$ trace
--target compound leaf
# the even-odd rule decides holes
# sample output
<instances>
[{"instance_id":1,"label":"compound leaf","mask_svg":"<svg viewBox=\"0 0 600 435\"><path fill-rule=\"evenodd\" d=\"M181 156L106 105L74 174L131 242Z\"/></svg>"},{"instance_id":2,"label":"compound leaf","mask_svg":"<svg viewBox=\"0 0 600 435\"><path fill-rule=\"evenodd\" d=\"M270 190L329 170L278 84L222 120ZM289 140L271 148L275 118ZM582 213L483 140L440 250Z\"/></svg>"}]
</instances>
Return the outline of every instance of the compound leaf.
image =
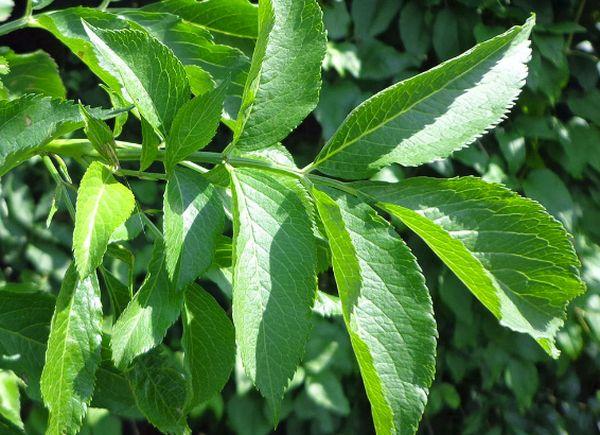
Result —
<instances>
[{"instance_id":1,"label":"compound leaf","mask_svg":"<svg viewBox=\"0 0 600 435\"><path fill-rule=\"evenodd\" d=\"M316 107L321 83L321 65L326 49L326 37L320 8L316 0L264 0L259 3L259 25L258 36L242 100L242 104L235 129L235 148L245 151L253 150L269 146L284 138Z\"/></svg>"},{"instance_id":2,"label":"compound leaf","mask_svg":"<svg viewBox=\"0 0 600 435\"><path fill-rule=\"evenodd\" d=\"M275 417L285 388L292 377L302 356L312 322L311 311L316 292L316 245L312 227L312 212L307 194L298 180L287 175L280 175L257 169L236 168L230 171L234 201L233 317L236 331L236 342L246 372L274 410Z\"/></svg>"},{"instance_id":3,"label":"compound leaf","mask_svg":"<svg viewBox=\"0 0 600 435\"><path fill-rule=\"evenodd\" d=\"M441 179L417 177L396 184L366 183L361 187L361 191L378 201L382 208L400 220L419 235L484 305L499 319L501 324L517 331L529 334L552 356L557 357L559 352L554 343L556 333L563 323L567 303L584 290L578 271L579 261L563 227L536 202L523 198L499 185L489 184L475 178Z\"/></svg>"},{"instance_id":4,"label":"compound leaf","mask_svg":"<svg viewBox=\"0 0 600 435\"><path fill-rule=\"evenodd\" d=\"M41 390L45 405L49 411L48 435L77 434L92 397L97 369L101 359L102 323L103 318L99 284L95 273L81 280L72 264L65 276L57 299L55 311L52 320L45 361L41 379Z\"/></svg>"},{"instance_id":5,"label":"compound leaf","mask_svg":"<svg viewBox=\"0 0 600 435\"><path fill-rule=\"evenodd\" d=\"M204 176L187 168L177 167L170 174L165 191L164 204L164 234L166 249L166 266L170 277L177 291L182 289L188 284L203 274L211 265L218 238L224 228L225 217L221 200L214 186L208 182Z\"/></svg>"},{"instance_id":6,"label":"compound leaf","mask_svg":"<svg viewBox=\"0 0 600 435\"><path fill-rule=\"evenodd\" d=\"M169 172L173 170L174 166L194 152L204 148L214 136L220 121L225 94L226 86L222 86L194 98L182 106L176 114L172 127L166 142L166 167Z\"/></svg>"},{"instance_id":7,"label":"compound leaf","mask_svg":"<svg viewBox=\"0 0 600 435\"><path fill-rule=\"evenodd\" d=\"M223 310L211 295L197 285L192 284L186 289L183 313L183 333L182 344L184 351L184 360L191 379L192 395L187 407L190 409L210 399L223 388L229 377L235 361L235 335L232 323Z\"/></svg>"},{"instance_id":8,"label":"compound leaf","mask_svg":"<svg viewBox=\"0 0 600 435\"><path fill-rule=\"evenodd\" d=\"M157 349L138 357L128 374L129 379L138 407L147 419L163 433L172 434L185 434L190 433L186 420L185 407L188 396L188 391L184 372L171 355Z\"/></svg>"},{"instance_id":9,"label":"compound leaf","mask_svg":"<svg viewBox=\"0 0 600 435\"><path fill-rule=\"evenodd\" d=\"M128 367L135 358L160 344L166 334L169 327L178 319L183 301L183 292L177 292L170 282L166 267L166 262L163 241L156 241L148 269L148 273L142 285L114 325L111 341L113 360L117 368L124 369Z\"/></svg>"},{"instance_id":10,"label":"compound leaf","mask_svg":"<svg viewBox=\"0 0 600 435\"><path fill-rule=\"evenodd\" d=\"M83 26L89 39L94 46L101 65L118 79L121 86L124 87L143 117L156 129L166 135L179 108L188 101L191 93L186 72L182 64L168 48L146 32L131 29L115 30L103 30L84 22Z\"/></svg>"},{"instance_id":11,"label":"compound leaf","mask_svg":"<svg viewBox=\"0 0 600 435\"><path fill-rule=\"evenodd\" d=\"M85 277L92 273L101 263L112 234L119 226L125 223L133 210L135 203L134 197L130 190L116 181L109 169L101 163L96 161L89 166L81 181L78 191L76 208L75 227L73 237L73 248L76 265L81 277Z\"/></svg>"},{"instance_id":12,"label":"compound leaf","mask_svg":"<svg viewBox=\"0 0 600 435\"><path fill-rule=\"evenodd\" d=\"M415 434L426 403L428 391L434 377L437 333L431 300L418 264L407 246L389 224L361 199L330 189L313 191L317 206L331 246L333 267L345 321L371 405L375 427L379 434Z\"/></svg>"},{"instance_id":13,"label":"compound leaf","mask_svg":"<svg viewBox=\"0 0 600 435\"><path fill-rule=\"evenodd\" d=\"M347 118L316 158L313 167L326 174L349 179L369 178L379 169L392 163L397 163L407 166L415 166L445 157L470 143L486 131L501 121L518 96L527 76L527 63L531 52L528 37L534 24L533 16L522 26L516 26L505 33L480 44L463 54L428 71L408 79L380 92L356 108Z\"/></svg>"}]
</instances>

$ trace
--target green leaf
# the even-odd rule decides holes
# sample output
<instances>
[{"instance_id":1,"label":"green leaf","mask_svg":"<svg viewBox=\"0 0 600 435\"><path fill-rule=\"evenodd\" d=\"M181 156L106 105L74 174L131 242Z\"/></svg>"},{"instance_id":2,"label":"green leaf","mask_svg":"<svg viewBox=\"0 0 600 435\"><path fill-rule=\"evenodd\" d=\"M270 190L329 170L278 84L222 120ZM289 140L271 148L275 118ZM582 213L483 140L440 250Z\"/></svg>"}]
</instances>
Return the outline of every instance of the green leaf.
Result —
<instances>
[{"instance_id":1,"label":"green leaf","mask_svg":"<svg viewBox=\"0 0 600 435\"><path fill-rule=\"evenodd\" d=\"M96 384L91 407L104 408L117 415L132 418L139 418L141 415L136 403L129 381L125 373L116 369L112 363L110 349L108 345L111 337L105 333L101 351L102 361L96 375Z\"/></svg>"},{"instance_id":2,"label":"green leaf","mask_svg":"<svg viewBox=\"0 0 600 435\"><path fill-rule=\"evenodd\" d=\"M523 189L526 196L537 201L551 214L556 218L561 221L567 230L571 231L574 226L577 211L571 195L568 188L559 176L548 168L532 170L523 182Z\"/></svg>"},{"instance_id":3,"label":"green leaf","mask_svg":"<svg viewBox=\"0 0 600 435\"><path fill-rule=\"evenodd\" d=\"M41 390L45 405L49 411L49 420L47 433L57 435L77 433L93 393L96 373L101 357L102 325L102 308L98 280L94 274L80 281L73 264L66 273L59 293L54 314L52 320L44 368L41 379Z\"/></svg>"},{"instance_id":4,"label":"green leaf","mask_svg":"<svg viewBox=\"0 0 600 435\"><path fill-rule=\"evenodd\" d=\"M123 29L128 27L127 23L114 15L91 8L81 7L76 7L44 13L37 15L33 24L48 31L65 45L96 75L113 90L120 93L120 87L117 74L108 68L98 57L83 26L83 21L102 29Z\"/></svg>"},{"instance_id":5,"label":"green leaf","mask_svg":"<svg viewBox=\"0 0 600 435\"><path fill-rule=\"evenodd\" d=\"M421 59L425 59L431 46L431 29L428 27L426 17L427 11L418 0L411 0L403 7L400 15L399 26L400 34L403 45L407 51Z\"/></svg>"},{"instance_id":6,"label":"green leaf","mask_svg":"<svg viewBox=\"0 0 600 435\"><path fill-rule=\"evenodd\" d=\"M143 10L166 12L171 13L214 32L242 38L256 39L258 34L257 24L258 20L258 8L247 0L207 0L200 2L193 0L166 0L146 6Z\"/></svg>"},{"instance_id":7,"label":"green leaf","mask_svg":"<svg viewBox=\"0 0 600 435\"><path fill-rule=\"evenodd\" d=\"M39 152L50 140L79 128L84 124L78 106L69 101L62 101L38 95L26 95L11 101L0 101L0 177L10 170ZM97 109L90 109L95 116L103 119L112 116L110 112Z\"/></svg>"},{"instance_id":8,"label":"green leaf","mask_svg":"<svg viewBox=\"0 0 600 435\"><path fill-rule=\"evenodd\" d=\"M432 36L434 50L440 60L445 60L460 54L459 23L459 19L457 15L452 9L447 8L439 11L434 22Z\"/></svg>"},{"instance_id":9,"label":"green leaf","mask_svg":"<svg viewBox=\"0 0 600 435\"><path fill-rule=\"evenodd\" d=\"M195 97L180 108L176 115L170 132L166 142L166 171L171 172L176 164L184 159L194 152L204 148L214 136L220 121L224 98L227 86L221 86L216 89Z\"/></svg>"},{"instance_id":10,"label":"green leaf","mask_svg":"<svg viewBox=\"0 0 600 435\"><path fill-rule=\"evenodd\" d=\"M169 130L174 117L180 107L188 101L191 92L184 67L169 49L147 33L142 31L126 29L122 30L102 30L89 24L84 23L84 28L100 60L100 64L107 70L112 71L133 101L140 113L154 128L165 136Z\"/></svg>"},{"instance_id":11,"label":"green leaf","mask_svg":"<svg viewBox=\"0 0 600 435\"><path fill-rule=\"evenodd\" d=\"M140 159L140 171L144 171L155 161L157 156L158 156L159 146L161 142L160 137L156 133L151 125L142 116L141 120L142 140L142 149Z\"/></svg>"},{"instance_id":12,"label":"green leaf","mask_svg":"<svg viewBox=\"0 0 600 435\"><path fill-rule=\"evenodd\" d=\"M435 373L436 328L431 300L418 264L406 245L389 224L360 199L331 189L312 191L331 246L334 272L342 305L343 314L372 409L374 423L378 434L393 433L412 434L416 431L427 400L427 394Z\"/></svg>"},{"instance_id":13,"label":"green leaf","mask_svg":"<svg viewBox=\"0 0 600 435\"><path fill-rule=\"evenodd\" d=\"M116 144L111 130L105 122L93 116L89 112L84 106L80 104L79 107L83 117L85 126L84 130L93 147L107 163L116 168L119 168L119 161L116 152Z\"/></svg>"},{"instance_id":14,"label":"green leaf","mask_svg":"<svg viewBox=\"0 0 600 435\"><path fill-rule=\"evenodd\" d=\"M519 332L528 333L551 355L556 357L559 353L554 344L554 336L563 323L567 303L585 290L578 273L579 261L564 229L536 202L523 198L499 185L489 184L475 178L439 179L419 177L393 184L366 184L360 190L381 203L381 207L417 233L484 305L499 319L501 324Z\"/></svg>"},{"instance_id":15,"label":"green leaf","mask_svg":"<svg viewBox=\"0 0 600 435\"><path fill-rule=\"evenodd\" d=\"M235 362L235 335L232 323L223 310L211 295L197 285L190 285L185 292L185 300L183 312L183 333L182 344L184 351L184 361L191 378L192 395L187 408L191 409L203 402L208 400L221 391L229 378Z\"/></svg>"},{"instance_id":16,"label":"green leaf","mask_svg":"<svg viewBox=\"0 0 600 435\"><path fill-rule=\"evenodd\" d=\"M105 284L105 287L109 295L113 312L113 319L118 318L127 306L132 297L132 295L129 287L121 282L116 276L109 271L101 267L101 275Z\"/></svg>"},{"instance_id":17,"label":"green leaf","mask_svg":"<svg viewBox=\"0 0 600 435\"><path fill-rule=\"evenodd\" d=\"M38 10L50 5L51 4L55 1L53 0L32 0L32 5L34 10Z\"/></svg>"},{"instance_id":18,"label":"green leaf","mask_svg":"<svg viewBox=\"0 0 600 435\"><path fill-rule=\"evenodd\" d=\"M8 371L0 370L0 416L8 420L16 426L22 431L23 427L23 423L20 414L21 408L21 404L19 386L21 382L19 378L12 372Z\"/></svg>"},{"instance_id":19,"label":"green leaf","mask_svg":"<svg viewBox=\"0 0 600 435\"><path fill-rule=\"evenodd\" d=\"M402 2L398 0L353 0L351 12L354 23L354 32L358 37L363 38L376 36L385 31L399 10Z\"/></svg>"},{"instance_id":20,"label":"green leaf","mask_svg":"<svg viewBox=\"0 0 600 435\"><path fill-rule=\"evenodd\" d=\"M316 276L316 245L312 227L312 215L308 195L298 180L286 175L276 175L271 172L241 168L230 170L234 200L234 238L233 317L236 330L236 342L246 372L274 410L277 417L279 405L288 382L292 377L302 356L312 322L311 310L317 289Z\"/></svg>"},{"instance_id":21,"label":"green leaf","mask_svg":"<svg viewBox=\"0 0 600 435\"><path fill-rule=\"evenodd\" d=\"M54 309L54 296L39 291L27 292L14 292L3 289L0 293L0 357L2 367L13 371L27 383L27 392L29 396L36 399L40 399L39 382L42 371L50 323Z\"/></svg>"},{"instance_id":22,"label":"green leaf","mask_svg":"<svg viewBox=\"0 0 600 435\"><path fill-rule=\"evenodd\" d=\"M183 292L176 291L170 282L167 272L163 241L156 241L149 265L147 275L142 285L117 321L113 326L111 345L113 360L117 368L126 369L136 357L155 347L161 343L169 327L178 319L183 299Z\"/></svg>"},{"instance_id":23,"label":"green leaf","mask_svg":"<svg viewBox=\"0 0 600 435\"><path fill-rule=\"evenodd\" d=\"M139 357L128 373L129 379L139 408L147 419L163 433L172 434L178 434L191 433L186 422L185 407L188 393L186 381L183 371L168 353L157 350L153 351Z\"/></svg>"},{"instance_id":24,"label":"green leaf","mask_svg":"<svg viewBox=\"0 0 600 435\"><path fill-rule=\"evenodd\" d=\"M32 93L41 94L52 97L59 98L66 98L66 89L60 77L57 65L53 59L45 52L41 50L24 54L16 54L12 50L4 55L11 70L2 78L2 82L8 90L11 97L18 97L25 94Z\"/></svg>"},{"instance_id":25,"label":"green leaf","mask_svg":"<svg viewBox=\"0 0 600 435\"><path fill-rule=\"evenodd\" d=\"M166 266L170 277L176 290L180 290L200 276L211 266L217 241L224 228L225 218L222 202L214 186L208 182L204 176L187 168L176 167L170 174L165 191L163 206L164 210L164 234L166 249Z\"/></svg>"},{"instance_id":26,"label":"green leaf","mask_svg":"<svg viewBox=\"0 0 600 435\"><path fill-rule=\"evenodd\" d=\"M134 208L135 200L130 190L116 181L109 169L100 162L94 161L88 168L82 179L78 190L76 207L75 226L73 237L73 250L77 269L81 277L87 277L101 264L112 233L127 220Z\"/></svg>"},{"instance_id":27,"label":"green leaf","mask_svg":"<svg viewBox=\"0 0 600 435\"><path fill-rule=\"evenodd\" d=\"M326 50L326 40L320 7L315 0L263 0L259 6L259 34L243 96L234 136L235 148L246 151L262 148L273 144L284 138L316 107L321 83L321 66Z\"/></svg>"},{"instance_id":28,"label":"green leaf","mask_svg":"<svg viewBox=\"0 0 600 435\"><path fill-rule=\"evenodd\" d=\"M322 373L308 377L305 384L306 391L309 398L317 405L335 414L342 416L347 416L350 412L350 405L343 389L341 381L330 371L324 371Z\"/></svg>"},{"instance_id":29,"label":"green leaf","mask_svg":"<svg viewBox=\"0 0 600 435\"><path fill-rule=\"evenodd\" d=\"M320 171L329 175L352 179L368 178L376 173L379 169L392 163L399 163L406 166L415 166L447 156L470 143L502 119L517 97L527 75L526 63L530 55L528 36L534 23L531 17L523 26L517 26L502 35L480 44L468 52L437 67L399 83L377 94L356 108L347 118L317 157L313 165Z\"/></svg>"},{"instance_id":30,"label":"green leaf","mask_svg":"<svg viewBox=\"0 0 600 435\"><path fill-rule=\"evenodd\" d=\"M218 84L225 82L231 83L233 93L239 98L242 93L250 63L249 58L240 51L232 47L215 43L211 34L205 29L195 24L181 20L180 18L167 12L169 8L165 8L165 12L148 12L140 10L119 10L119 15L136 24L133 26L149 33L171 49L177 58L185 65L189 76L191 66L195 67L193 75L198 78L198 69L203 72L202 81L211 83L213 78ZM154 10L155 5L158 9L163 3L149 4L150 9ZM191 6L207 3L192 1ZM192 89L198 84L194 82ZM191 4L187 0L185 4Z\"/></svg>"}]
</instances>

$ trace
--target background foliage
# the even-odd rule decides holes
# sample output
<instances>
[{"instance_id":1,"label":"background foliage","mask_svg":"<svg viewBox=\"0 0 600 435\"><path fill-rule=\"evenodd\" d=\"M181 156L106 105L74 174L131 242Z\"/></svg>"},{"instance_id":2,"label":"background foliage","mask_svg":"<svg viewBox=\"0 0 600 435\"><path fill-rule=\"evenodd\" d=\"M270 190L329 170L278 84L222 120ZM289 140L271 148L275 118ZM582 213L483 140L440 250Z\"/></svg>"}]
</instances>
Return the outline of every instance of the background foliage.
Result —
<instances>
[{"instance_id":1,"label":"background foliage","mask_svg":"<svg viewBox=\"0 0 600 435\"><path fill-rule=\"evenodd\" d=\"M527 18L530 11L536 11L538 24L532 36L534 51L527 85L509 119L493 132L452 157L418 169L389 168L376 175L377 179L394 180L416 175L454 176L471 174L504 184L542 203L571 233L584 268L582 274L590 290L571 305L567 324L558 337L562 355L556 362L549 359L530 338L501 328L489 314L416 238L407 238L422 264L433 295L439 333L437 376L420 430L425 433L593 433L600 430L600 196L600 9L593 1L569 0L410 0L322 1L330 41L324 67L324 84L317 112L300 126L285 143L302 166L310 161L352 108L377 91L451 57ZM39 161L33 159L0 179L0 282L35 282L39 287L56 293L70 260L71 228L68 215L62 210L48 229L45 224L53 193L52 181ZM284 401L278 433L369 433L372 429L369 407L341 320L335 316L318 321L303 363ZM267 408L239 367L222 394L194 411L193 432L262 435L272 432ZM43 31L25 30L1 38L0 45L10 46L16 53L27 53L42 48L57 61L69 98L81 98L87 105L108 105L106 94L97 85L97 80L60 43ZM149 425L136 422L135 413L120 418L100 409L90 409L83 434L155 433ZM0 412L13 418L19 402L18 383L9 371L0 371ZM43 433L46 416L43 407L21 395L21 415L29 434ZM136 181L131 186L144 208L160 208L161 191L157 183ZM133 271L141 282L151 253L149 243L133 240L137 254ZM136 124L126 123L123 139L140 141ZM181 333L175 326L167 339L177 349ZM112 270L117 276L128 273L121 263L114 262ZM333 285L332 277L324 275L319 282L323 290ZM72 6L83 2L57 0L52 7ZM131 6L135 2L121 1L116 6ZM17 1L15 17L21 12Z\"/></svg>"}]
</instances>

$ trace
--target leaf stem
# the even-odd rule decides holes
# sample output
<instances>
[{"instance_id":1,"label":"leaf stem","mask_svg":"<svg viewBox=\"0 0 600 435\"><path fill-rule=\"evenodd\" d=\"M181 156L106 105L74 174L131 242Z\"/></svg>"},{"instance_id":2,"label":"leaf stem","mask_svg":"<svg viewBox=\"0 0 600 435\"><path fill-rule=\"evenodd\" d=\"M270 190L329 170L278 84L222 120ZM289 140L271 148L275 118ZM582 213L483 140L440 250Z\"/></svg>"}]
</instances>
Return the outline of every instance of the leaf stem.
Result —
<instances>
[{"instance_id":1,"label":"leaf stem","mask_svg":"<svg viewBox=\"0 0 600 435\"><path fill-rule=\"evenodd\" d=\"M30 24L31 16L24 16L24 17L14 20L4 24L0 25L0 36L11 33L12 32L26 27Z\"/></svg>"},{"instance_id":2,"label":"leaf stem","mask_svg":"<svg viewBox=\"0 0 600 435\"><path fill-rule=\"evenodd\" d=\"M42 156L42 160L48 171L56 183L58 188L62 190L62 194L61 197L63 198L68 211L73 221L75 221L75 209L68 192L65 187L65 181L63 180L51 159L48 155Z\"/></svg>"}]
</instances>

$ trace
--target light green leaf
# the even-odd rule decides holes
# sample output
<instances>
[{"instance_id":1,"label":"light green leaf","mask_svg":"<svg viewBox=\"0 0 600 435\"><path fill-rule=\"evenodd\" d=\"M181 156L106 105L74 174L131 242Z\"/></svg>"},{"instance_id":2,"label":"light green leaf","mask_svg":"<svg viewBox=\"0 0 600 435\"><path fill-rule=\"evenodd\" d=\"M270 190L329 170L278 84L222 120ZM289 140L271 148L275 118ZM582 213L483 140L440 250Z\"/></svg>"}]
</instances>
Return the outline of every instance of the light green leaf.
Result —
<instances>
[{"instance_id":1,"label":"light green leaf","mask_svg":"<svg viewBox=\"0 0 600 435\"><path fill-rule=\"evenodd\" d=\"M3 289L0 293L0 360L4 360L0 364L4 368L12 370L27 383L27 392L30 397L40 399L39 380L41 375L49 330L50 322L54 308L54 297L50 294L37 291L31 292L14 292Z\"/></svg>"},{"instance_id":2,"label":"light green leaf","mask_svg":"<svg viewBox=\"0 0 600 435\"><path fill-rule=\"evenodd\" d=\"M144 10L159 12L167 12L171 13L214 32L242 38L256 39L258 34L257 24L258 20L258 8L247 0L207 0L200 2L193 0L166 0L145 6Z\"/></svg>"},{"instance_id":3,"label":"light green leaf","mask_svg":"<svg viewBox=\"0 0 600 435\"><path fill-rule=\"evenodd\" d=\"M190 432L186 422L185 408L188 392L184 373L172 356L164 351L154 350L139 357L128 373L129 379L139 408L147 419L162 432L168 434L186 434Z\"/></svg>"},{"instance_id":4,"label":"light green leaf","mask_svg":"<svg viewBox=\"0 0 600 435\"><path fill-rule=\"evenodd\" d=\"M76 207L75 226L73 237L73 249L77 269L81 277L86 277L90 274L101 264L111 236L114 231L127 220L134 208L135 200L130 190L116 181L109 169L100 162L95 161L88 168L82 179L78 190Z\"/></svg>"},{"instance_id":5,"label":"light green leaf","mask_svg":"<svg viewBox=\"0 0 600 435\"><path fill-rule=\"evenodd\" d=\"M315 404L324 409L340 416L347 416L350 412L350 405L343 389L341 381L330 371L325 371L319 374L310 376L306 379L305 387L307 395Z\"/></svg>"},{"instance_id":6,"label":"light green leaf","mask_svg":"<svg viewBox=\"0 0 600 435\"><path fill-rule=\"evenodd\" d=\"M313 194L331 246L334 272L342 305L343 315L370 402L377 434L412 434L416 431L427 400L428 389L433 379L435 370L436 329L431 300L418 264L406 245L389 224L361 199L326 188L326 192L314 189Z\"/></svg>"},{"instance_id":7,"label":"light green leaf","mask_svg":"<svg viewBox=\"0 0 600 435\"><path fill-rule=\"evenodd\" d=\"M208 182L204 176L187 168L176 167L170 174L167 184L163 203L164 211L164 234L166 249L166 266L170 277L176 290L180 290L200 276L211 266L218 238L223 231L225 219L222 202L214 186Z\"/></svg>"},{"instance_id":8,"label":"light green leaf","mask_svg":"<svg viewBox=\"0 0 600 435\"><path fill-rule=\"evenodd\" d=\"M524 84L527 73L526 63L530 56L528 36L534 23L533 16L522 26L516 26L503 34L478 45L471 50L426 72L399 83L377 94L356 108L347 118L317 157L313 165L320 171L329 175L352 179L367 178L375 174L377 170L392 163L399 163L406 166L415 166L447 156L470 143L501 120L514 102Z\"/></svg>"},{"instance_id":9,"label":"light green leaf","mask_svg":"<svg viewBox=\"0 0 600 435\"><path fill-rule=\"evenodd\" d=\"M41 390L45 405L49 411L48 435L77 434L93 393L96 373L101 357L102 325L102 308L99 285L95 273L80 281L75 266L71 265L63 281L58 297L54 314L52 320L44 368L41 379Z\"/></svg>"},{"instance_id":10,"label":"light green leaf","mask_svg":"<svg viewBox=\"0 0 600 435\"><path fill-rule=\"evenodd\" d=\"M168 48L144 31L126 29L122 30L102 30L89 24L83 23L84 28L100 60L100 64L105 70L113 71L121 86L125 89L143 117L156 129L166 136L177 111L190 97L190 90L186 72L182 64Z\"/></svg>"},{"instance_id":11,"label":"light green leaf","mask_svg":"<svg viewBox=\"0 0 600 435\"><path fill-rule=\"evenodd\" d=\"M292 377L303 354L312 321L311 311L317 287L316 278L316 245L312 227L312 211L308 196L299 180L286 175L276 175L267 171L238 168L230 171L234 201L234 240L233 317L236 330L236 341L246 372L277 414L284 390Z\"/></svg>"},{"instance_id":12,"label":"light green leaf","mask_svg":"<svg viewBox=\"0 0 600 435\"><path fill-rule=\"evenodd\" d=\"M235 148L246 151L262 148L273 144L284 138L316 107L321 83L321 65L326 49L326 40L320 7L315 0L262 0L259 5L259 34L243 96L234 136Z\"/></svg>"},{"instance_id":13,"label":"light green leaf","mask_svg":"<svg viewBox=\"0 0 600 435\"><path fill-rule=\"evenodd\" d=\"M171 172L176 164L184 159L194 152L204 148L214 136L220 121L224 98L227 86L222 86L199 96L195 97L180 108L176 115L166 143L166 171Z\"/></svg>"},{"instance_id":14,"label":"light green leaf","mask_svg":"<svg viewBox=\"0 0 600 435\"><path fill-rule=\"evenodd\" d=\"M90 114L88 110L80 103L79 107L84 120L84 130L93 147L108 164L115 168L119 168L119 161L116 152L116 144L113 135L113 133L106 123Z\"/></svg>"},{"instance_id":15,"label":"light green leaf","mask_svg":"<svg viewBox=\"0 0 600 435\"><path fill-rule=\"evenodd\" d=\"M29 93L35 93L57 98L66 98L66 90L58 72L58 68L54 60L45 52L40 50L31 53L19 54L10 51L4 55L11 70L2 78L2 82L9 92L9 96L14 98Z\"/></svg>"},{"instance_id":16,"label":"light green leaf","mask_svg":"<svg viewBox=\"0 0 600 435\"><path fill-rule=\"evenodd\" d=\"M359 189L381 203L381 207L416 232L487 308L499 319L501 324L519 332L528 333L551 355L556 357L559 353L554 344L554 337L563 323L567 303L585 290L578 273L579 261L564 229L536 202L523 198L499 185L489 184L475 178L454 179L413 178L396 184L367 184Z\"/></svg>"},{"instance_id":17,"label":"light green leaf","mask_svg":"<svg viewBox=\"0 0 600 435\"><path fill-rule=\"evenodd\" d=\"M183 292L177 292L171 284L167 272L163 241L157 241L148 268L148 272L144 282L113 327L111 345L113 360L117 368L126 369L136 357L146 352L161 343L169 327L178 319L183 299Z\"/></svg>"},{"instance_id":18,"label":"light green leaf","mask_svg":"<svg viewBox=\"0 0 600 435\"><path fill-rule=\"evenodd\" d=\"M8 371L0 370L0 416L8 420L20 429L23 430L23 423L20 416L21 408L21 404L19 386L21 383L20 379L12 372Z\"/></svg>"},{"instance_id":19,"label":"light green leaf","mask_svg":"<svg viewBox=\"0 0 600 435\"><path fill-rule=\"evenodd\" d=\"M190 409L208 400L221 391L229 378L235 362L235 335L232 323L223 310L211 295L197 285L190 285L185 292L185 300L183 312L183 333L182 344L184 351L184 361L189 372L191 380L192 397L188 404L188 408Z\"/></svg>"},{"instance_id":20,"label":"light green leaf","mask_svg":"<svg viewBox=\"0 0 600 435\"><path fill-rule=\"evenodd\" d=\"M11 15L12 11L14 7L14 1L12 0L0 0L0 22L6 21Z\"/></svg>"},{"instance_id":21,"label":"light green leaf","mask_svg":"<svg viewBox=\"0 0 600 435\"><path fill-rule=\"evenodd\" d=\"M0 177L13 168L37 153L52 139L82 127L83 121L78 106L69 101L61 101L38 95L26 95L11 101L0 101ZM104 119L111 116L110 112L97 109L90 109L94 116Z\"/></svg>"}]
</instances>

